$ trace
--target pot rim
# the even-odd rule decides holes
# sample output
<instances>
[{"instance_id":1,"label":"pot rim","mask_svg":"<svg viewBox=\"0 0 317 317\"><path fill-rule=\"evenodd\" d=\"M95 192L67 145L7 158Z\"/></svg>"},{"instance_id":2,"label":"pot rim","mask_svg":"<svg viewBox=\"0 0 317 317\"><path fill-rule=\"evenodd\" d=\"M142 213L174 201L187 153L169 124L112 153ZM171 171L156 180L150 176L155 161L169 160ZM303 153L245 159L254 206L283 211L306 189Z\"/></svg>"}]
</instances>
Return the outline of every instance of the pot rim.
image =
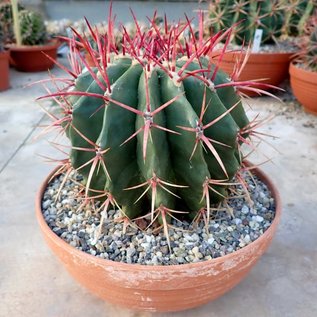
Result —
<instances>
[{"instance_id":1,"label":"pot rim","mask_svg":"<svg viewBox=\"0 0 317 317\"><path fill-rule=\"evenodd\" d=\"M291 61L289 70L291 75L295 77L310 83L317 83L317 72L312 71L308 70L298 67L297 66L296 62L292 62ZM304 79L301 77L305 76L306 78Z\"/></svg>"},{"instance_id":2,"label":"pot rim","mask_svg":"<svg viewBox=\"0 0 317 317\"><path fill-rule=\"evenodd\" d=\"M60 44L58 40L57 39L53 39L42 45L23 45L19 46L15 44L10 44L6 45L6 49L7 47L9 51L32 51L48 50L58 48Z\"/></svg>"},{"instance_id":3,"label":"pot rim","mask_svg":"<svg viewBox=\"0 0 317 317\"><path fill-rule=\"evenodd\" d=\"M229 261L237 256L241 255L248 249L253 249L257 243L266 238L271 232L273 234L280 220L282 211L281 198L277 188L268 176L267 174L257 167L252 169L252 173L259 177L268 187L275 201L275 216L269 228L258 238L246 246L229 254L216 258L199 262L174 265L156 265L130 264L122 262L118 262L106 259L99 258L78 249L72 246L54 233L48 225L43 216L41 203L43 195L49 181L58 169L58 165L45 179L42 183L36 195L35 204L36 217L42 230L45 231L50 240L54 240L61 248L65 249L74 254L85 259L90 262L94 262L101 265L109 264L109 266L116 266L117 268L124 269L132 268L136 271L178 271L184 269L196 268L200 266L204 266L207 262L216 265L225 261ZM251 165L251 163L247 161L247 165Z\"/></svg>"}]
</instances>

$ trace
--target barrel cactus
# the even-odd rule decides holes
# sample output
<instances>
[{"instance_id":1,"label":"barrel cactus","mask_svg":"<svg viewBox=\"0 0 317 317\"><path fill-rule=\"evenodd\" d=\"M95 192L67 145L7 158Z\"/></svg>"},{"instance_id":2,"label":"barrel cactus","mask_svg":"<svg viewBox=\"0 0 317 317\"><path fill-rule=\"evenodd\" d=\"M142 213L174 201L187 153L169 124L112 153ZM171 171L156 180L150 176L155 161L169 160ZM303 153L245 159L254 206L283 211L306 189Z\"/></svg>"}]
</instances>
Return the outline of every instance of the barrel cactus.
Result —
<instances>
[{"instance_id":1,"label":"barrel cactus","mask_svg":"<svg viewBox=\"0 0 317 317\"><path fill-rule=\"evenodd\" d=\"M256 29L263 29L262 43L267 44L276 42L280 37L284 38L297 35L303 32L303 27L309 16L313 13L313 9L316 4L316 0L294 0L290 1L282 0L276 0L272 1L264 0L252 0L248 1L244 0L211 0L209 8L209 17L211 27L217 32L224 28L230 27L234 23L241 22L233 34L233 41L237 44L248 43L253 40Z\"/></svg>"},{"instance_id":2,"label":"barrel cactus","mask_svg":"<svg viewBox=\"0 0 317 317\"><path fill-rule=\"evenodd\" d=\"M246 89L255 89L252 82L234 82L206 57L217 43L231 34L232 28L205 41L201 36L196 37L189 21L168 27L166 19L162 26L156 25L154 17L149 28L141 31L136 20L137 35L131 38L123 26L121 52L117 48L111 20L106 34L102 37L89 25L95 46L75 31L74 40L70 39L72 69L67 71L73 78L59 78L52 81L62 80L67 86L40 98L52 98L61 106L62 117L50 116L55 120L50 127L59 127L65 132L71 143L70 157L64 160L60 170L65 172L66 178L74 169L83 176L86 199L101 200L106 208L111 203L121 209L124 218L129 220L149 216L152 222L157 221L166 228L172 217L196 218L210 216L211 206L225 199L228 195L227 188L233 180L240 181L246 187L240 173L245 167L243 156L240 149L242 143L250 143L250 137L256 124L249 122L236 87L242 86ZM94 67L88 65L85 58L78 51L78 47L85 47L94 63ZM200 28L202 32L202 16L200 15ZM180 34L188 36L179 41Z\"/></svg>"},{"instance_id":3,"label":"barrel cactus","mask_svg":"<svg viewBox=\"0 0 317 317\"><path fill-rule=\"evenodd\" d=\"M26 10L22 10L19 12L20 28L21 28L22 44L27 45L39 45L44 44L48 41L48 36L46 31L46 27L42 16L38 13L33 11Z\"/></svg>"}]
</instances>

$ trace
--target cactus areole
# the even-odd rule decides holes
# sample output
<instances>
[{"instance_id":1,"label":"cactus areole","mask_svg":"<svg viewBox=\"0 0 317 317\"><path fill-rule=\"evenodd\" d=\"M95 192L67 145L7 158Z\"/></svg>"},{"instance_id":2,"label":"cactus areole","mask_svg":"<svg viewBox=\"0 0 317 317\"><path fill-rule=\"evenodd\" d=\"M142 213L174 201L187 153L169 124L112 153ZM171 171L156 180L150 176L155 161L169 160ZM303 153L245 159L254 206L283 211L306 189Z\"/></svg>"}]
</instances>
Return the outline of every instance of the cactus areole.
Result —
<instances>
[{"instance_id":1,"label":"cactus areole","mask_svg":"<svg viewBox=\"0 0 317 317\"><path fill-rule=\"evenodd\" d=\"M63 115L59 119L55 116L51 127L60 127L71 141L70 158L64 160L60 170L65 171L66 179L72 169L84 176L85 195L87 199L101 200L106 209L110 204L120 208L125 219L134 219L140 217L149 217L152 222L158 222L166 228L172 217L185 217L192 219L210 214L212 205L226 199L228 186L233 178L238 181L244 165L240 147L242 143L248 143L253 131L253 123L248 121L236 88L240 85L252 89L252 82L235 83L206 57L217 43L230 35L232 28L224 31L207 40L194 33L189 20L175 25L169 25L165 19L161 26L156 24L154 16L148 29L142 31L135 18L136 35L132 39L122 26L122 41L120 50L116 47L111 17L106 35L101 35L88 24L91 34L95 41L94 46L83 36L74 31L74 38L69 40L71 53L70 58L72 69L66 70L72 78L55 78L52 82L63 81L65 86L40 98L52 98L60 105ZM79 48L85 48L96 66L89 67ZM199 35L203 28L203 16L199 15Z\"/></svg>"}]
</instances>

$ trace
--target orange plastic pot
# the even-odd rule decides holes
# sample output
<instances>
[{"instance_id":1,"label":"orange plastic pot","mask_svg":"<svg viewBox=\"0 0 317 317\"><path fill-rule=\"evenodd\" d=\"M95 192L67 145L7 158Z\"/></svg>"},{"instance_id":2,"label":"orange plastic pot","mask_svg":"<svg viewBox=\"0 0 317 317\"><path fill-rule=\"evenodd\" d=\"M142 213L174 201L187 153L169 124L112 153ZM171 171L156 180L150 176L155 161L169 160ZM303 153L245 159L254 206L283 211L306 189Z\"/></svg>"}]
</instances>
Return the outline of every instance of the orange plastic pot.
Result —
<instances>
[{"instance_id":1,"label":"orange plastic pot","mask_svg":"<svg viewBox=\"0 0 317 317\"><path fill-rule=\"evenodd\" d=\"M9 88L9 52L7 51L0 51L0 92Z\"/></svg>"},{"instance_id":2,"label":"orange plastic pot","mask_svg":"<svg viewBox=\"0 0 317 317\"><path fill-rule=\"evenodd\" d=\"M298 100L303 106L306 111L317 115L317 72L309 71L298 67L291 62L289 70L290 76L290 81L293 93Z\"/></svg>"},{"instance_id":3,"label":"orange plastic pot","mask_svg":"<svg viewBox=\"0 0 317 317\"><path fill-rule=\"evenodd\" d=\"M116 262L99 258L83 252L71 246L60 238L49 228L42 215L41 204L42 197L48 182L54 172L49 175L41 186L36 198L36 214L41 230L48 245L74 278L94 294L107 301L134 310L170 312L189 309L206 303L217 298L230 290L240 282L249 272L269 246L276 231L281 213L281 201L277 190L269 178L257 168L254 172L267 184L274 197L276 205L276 215L271 225L260 238L245 247L235 252L222 257L206 261L189 264L164 266L149 266L137 264L129 264Z\"/></svg>"},{"instance_id":4,"label":"orange plastic pot","mask_svg":"<svg viewBox=\"0 0 317 317\"><path fill-rule=\"evenodd\" d=\"M266 79L260 82L272 85L277 86L285 79L288 77L288 70L291 58L294 53L272 53L268 52L266 53L251 53L247 62L238 79L242 81L258 79ZM233 72L236 61L238 59L238 55L242 54L241 61L245 57L245 53L235 52L229 52L224 54L223 58L220 64L220 68L230 75ZM244 92L251 96L257 95L256 93L240 90ZM216 63L218 54L214 53L212 58ZM266 89L261 87L261 89L266 90Z\"/></svg>"},{"instance_id":5,"label":"orange plastic pot","mask_svg":"<svg viewBox=\"0 0 317 317\"><path fill-rule=\"evenodd\" d=\"M59 41L52 41L46 45L40 45L28 46L24 45L20 46L12 45L9 46L10 50L10 61L11 65L19 71L26 72L30 72L45 71L52 68L54 66L54 62L48 58L45 54L49 56L54 60L58 59L57 58L57 50L59 45Z\"/></svg>"}]
</instances>

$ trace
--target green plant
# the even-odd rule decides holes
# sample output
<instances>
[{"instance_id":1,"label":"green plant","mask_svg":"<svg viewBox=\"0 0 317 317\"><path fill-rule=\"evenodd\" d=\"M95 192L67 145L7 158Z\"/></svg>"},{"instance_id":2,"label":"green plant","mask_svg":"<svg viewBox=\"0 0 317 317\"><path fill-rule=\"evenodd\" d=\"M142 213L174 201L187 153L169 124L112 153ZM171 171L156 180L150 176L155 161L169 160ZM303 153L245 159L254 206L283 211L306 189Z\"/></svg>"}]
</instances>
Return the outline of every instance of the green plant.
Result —
<instances>
[{"instance_id":1,"label":"green plant","mask_svg":"<svg viewBox=\"0 0 317 317\"><path fill-rule=\"evenodd\" d=\"M0 4L0 25L4 35L4 44L7 44L15 42L14 41L13 21L12 6L10 2L11 1L2 1ZM24 10L24 7L20 4L18 4L18 10Z\"/></svg>"},{"instance_id":2,"label":"green plant","mask_svg":"<svg viewBox=\"0 0 317 317\"><path fill-rule=\"evenodd\" d=\"M35 12L26 10L19 11L20 31L21 29L22 43L24 45L38 45L47 43L48 37L44 21L41 15Z\"/></svg>"},{"instance_id":3,"label":"green plant","mask_svg":"<svg viewBox=\"0 0 317 317\"><path fill-rule=\"evenodd\" d=\"M299 44L300 46L300 50L296 57L295 61L302 64L307 68L313 71L317 71L317 10L316 13L308 22L305 27L305 34Z\"/></svg>"},{"instance_id":4,"label":"green plant","mask_svg":"<svg viewBox=\"0 0 317 317\"><path fill-rule=\"evenodd\" d=\"M62 161L58 173L66 172L62 187L73 170L84 176L85 199L100 199L106 210L110 203L120 208L125 220L151 215L151 222L157 219L166 229L172 217L209 218L212 205L227 198L227 187L234 179L246 187L241 173L245 168L244 157L240 149L242 143L250 144L250 137L254 134L255 122L249 122L236 89L242 87L247 90L256 90L251 82L234 82L206 57L219 41L231 35L232 28L204 41L202 37L203 19L200 15L199 33L196 37L189 21L168 26L167 20L159 27L153 18L149 27L142 31L135 19L137 34L132 38L122 27L122 52L117 50L113 24L110 18L106 33L102 35L88 24L95 46L74 30L74 39L69 39L71 55L72 69L67 71L73 79L61 79L67 86L40 98L52 98L61 106L62 116L50 115L54 120L51 127L60 127L71 141L70 157ZM83 47L94 62L94 67L88 65L86 58L81 55L78 47Z\"/></svg>"},{"instance_id":5,"label":"green plant","mask_svg":"<svg viewBox=\"0 0 317 317\"><path fill-rule=\"evenodd\" d=\"M280 0L283 7L284 23L281 31L283 37L294 36L300 36L304 34L305 30L305 26L310 17L313 13L317 5L317 0Z\"/></svg>"},{"instance_id":6,"label":"green plant","mask_svg":"<svg viewBox=\"0 0 317 317\"><path fill-rule=\"evenodd\" d=\"M6 2L0 4L0 25L5 35L5 39L4 40L6 44L10 44L15 42L19 45L37 45L44 44L48 39L48 35L46 31L46 27L43 18L40 14L33 11L27 10L20 4L13 0L12 3ZM13 11L12 8L16 8ZM16 18L13 17L16 15Z\"/></svg>"},{"instance_id":7,"label":"green plant","mask_svg":"<svg viewBox=\"0 0 317 317\"><path fill-rule=\"evenodd\" d=\"M209 8L209 22L214 31L217 32L224 28L228 28L234 23L240 23L233 34L233 41L237 44L248 43L253 40L256 29L263 29L262 43L275 43L280 37L285 38L291 36L295 36L302 33L304 24L312 13L313 9L316 4L316 0L293 0L289 1L283 0L275 0L271 1L265 0L211 0Z\"/></svg>"}]
</instances>

